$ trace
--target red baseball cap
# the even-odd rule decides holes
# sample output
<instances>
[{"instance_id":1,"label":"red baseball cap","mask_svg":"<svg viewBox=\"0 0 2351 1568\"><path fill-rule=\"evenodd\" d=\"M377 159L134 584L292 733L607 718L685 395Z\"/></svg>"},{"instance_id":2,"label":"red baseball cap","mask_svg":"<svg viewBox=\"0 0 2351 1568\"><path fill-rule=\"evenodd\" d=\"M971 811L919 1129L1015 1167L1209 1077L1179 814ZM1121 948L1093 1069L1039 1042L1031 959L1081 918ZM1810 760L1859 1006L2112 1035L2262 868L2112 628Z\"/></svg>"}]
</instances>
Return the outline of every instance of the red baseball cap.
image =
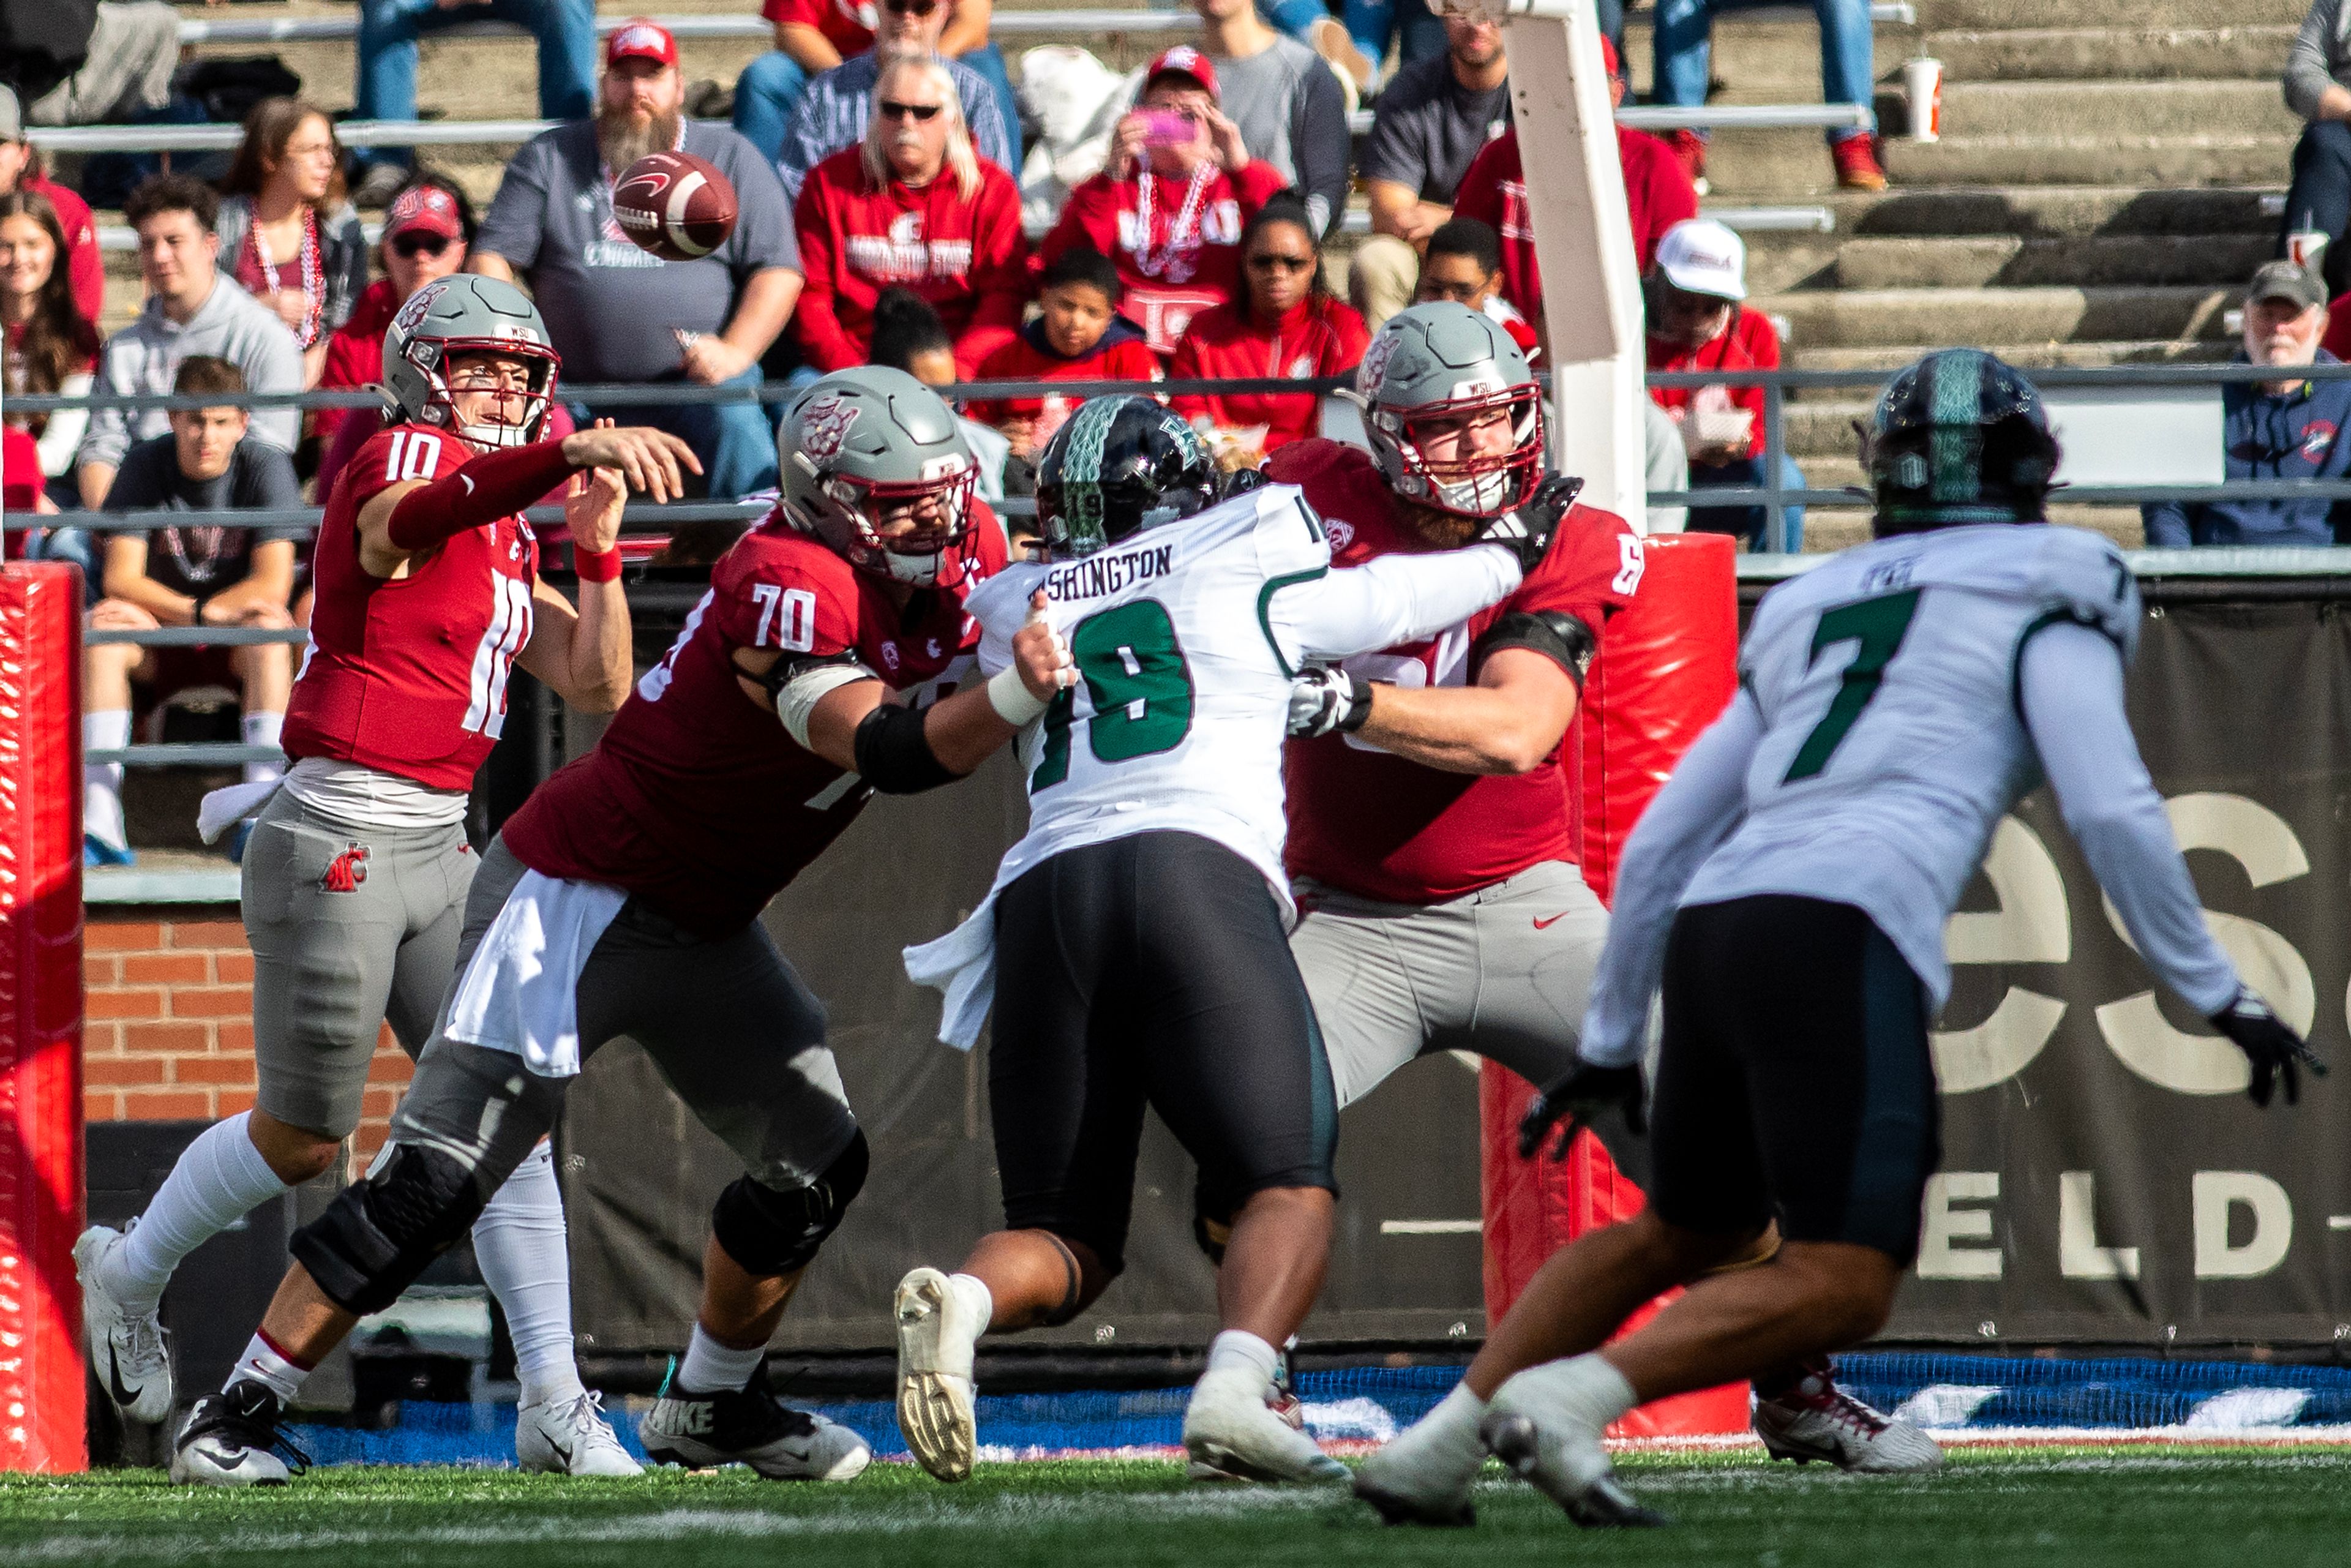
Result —
<instances>
[{"instance_id":1,"label":"red baseball cap","mask_svg":"<svg viewBox=\"0 0 2351 1568\"><path fill-rule=\"evenodd\" d=\"M638 16L619 26L608 38L605 63L607 70L623 58L640 58L654 60L673 68L679 64L680 57L675 40L671 32L651 20Z\"/></svg>"},{"instance_id":2,"label":"red baseball cap","mask_svg":"<svg viewBox=\"0 0 2351 1568\"><path fill-rule=\"evenodd\" d=\"M1145 89L1164 75L1173 74L1189 77L1207 91L1212 101L1221 104L1220 88L1212 61L1194 45L1180 44L1163 52L1152 61L1143 80Z\"/></svg>"},{"instance_id":3,"label":"red baseball cap","mask_svg":"<svg viewBox=\"0 0 2351 1568\"><path fill-rule=\"evenodd\" d=\"M387 241L408 232L425 232L453 241L464 238L464 225L454 197L446 191L434 186L414 186L396 197L385 217L381 236Z\"/></svg>"}]
</instances>

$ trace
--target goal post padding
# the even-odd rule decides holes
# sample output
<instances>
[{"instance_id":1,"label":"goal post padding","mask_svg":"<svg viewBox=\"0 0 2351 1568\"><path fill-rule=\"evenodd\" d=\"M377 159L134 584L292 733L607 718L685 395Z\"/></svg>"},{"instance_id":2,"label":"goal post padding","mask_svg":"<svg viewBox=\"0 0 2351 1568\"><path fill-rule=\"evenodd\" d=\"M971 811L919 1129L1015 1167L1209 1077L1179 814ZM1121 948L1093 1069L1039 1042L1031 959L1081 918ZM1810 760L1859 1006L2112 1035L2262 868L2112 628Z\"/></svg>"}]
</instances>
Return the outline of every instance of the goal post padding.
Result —
<instances>
[{"instance_id":1,"label":"goal post padding","mask_svg":"<svg viewBox=\"0 0 2351 1568\"><path fill-rule=\"evenodd\" d=\"M16 562L0 567L0 1028L5 1030L0 1111L0 1469L54 1473L86 1469L85 1376L72 1248L83 1224L81 773L80 760L81 580L70 565Z\"/></svg>"},{"instance_id":2,"label":"goal post padding","mask_svg":"<svg viewBox=\"0 0 2351 1568\"><path fill-rule=\"evenodd\" d=\"M1588 674L1577 729L1582 744L1581 857L1585 878L1603 900L1610 903L1625 839L1678 758L1726 706L1736 688L1737 619L1734 541L1727 535L1652 535L1646 543L1646 568L1632 606L1612 618ZM1481 1173L1488 1322L1497 1323L1546 1258L1576 1237L1639 1213L1645 1200L1638 1186L1619 1171L1597 1138L1583 1133L1565 1161L1520 1159L1515 1132L1535 1089L1510 1071L1487 1061L1480 1071ZM1618 1429L1626 1436L1686 1435L1745 1430L1748 1420L1747 1389L1741 1385L1669 1398L1635 1411Z\"/></svg>"}]
</instances>

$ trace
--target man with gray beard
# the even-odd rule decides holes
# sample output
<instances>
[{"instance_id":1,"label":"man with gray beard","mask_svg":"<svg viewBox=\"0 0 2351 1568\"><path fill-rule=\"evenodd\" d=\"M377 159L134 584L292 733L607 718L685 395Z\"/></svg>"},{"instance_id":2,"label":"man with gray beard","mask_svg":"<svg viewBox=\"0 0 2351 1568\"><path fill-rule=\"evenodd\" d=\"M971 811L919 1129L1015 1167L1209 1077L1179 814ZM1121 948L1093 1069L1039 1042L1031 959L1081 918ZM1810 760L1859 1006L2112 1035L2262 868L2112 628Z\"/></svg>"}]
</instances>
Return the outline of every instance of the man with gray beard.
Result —
<instances>
[{"instance_id":1,"label":"man with gray beard","mask_svg":"<svg viewBox=\"0 0 2351 1568\"><path fill-rule=\"evenodd\" d=\"M674 38L654 23L637 20L611 35L594 118L542 134L517 152L479 229L470 269L530 287L571 383L688 382L710 385L757 385L761 357L789 321L804 281L789 203L771 167L746 140L731 130L683 119L684 86ZM663 262L627 239L612 215L611 193L617 176L647 152L674 150L694 153L715 163L737 190L740 214L731 237L709 256L689 262ZM702 464L711 497L734 497L778 482L773 431L758 403L625 404L598 402L591 414L669 431L689 443Z\"/></svg>"}]
</instances>

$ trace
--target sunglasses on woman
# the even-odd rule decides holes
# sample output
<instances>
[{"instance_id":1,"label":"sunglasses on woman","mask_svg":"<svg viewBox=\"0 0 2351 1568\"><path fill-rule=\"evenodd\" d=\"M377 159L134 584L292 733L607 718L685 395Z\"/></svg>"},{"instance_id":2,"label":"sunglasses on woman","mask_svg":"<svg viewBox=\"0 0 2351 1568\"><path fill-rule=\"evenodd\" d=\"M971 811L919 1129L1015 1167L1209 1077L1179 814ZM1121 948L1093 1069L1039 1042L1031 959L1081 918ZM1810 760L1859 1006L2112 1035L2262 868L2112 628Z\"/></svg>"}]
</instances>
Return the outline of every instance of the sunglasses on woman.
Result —
<instances>
[{"instance_id":1,"label":"sunglasses on woman","mask_svg":"<svg viewBox=\"0 0 2351 1568\"><path fill-rule=\"evenodd\" d=\"M926 124L940 113L942 106L935 104L910 104L883 99L880 105L881 113L887 120L910 120Z\"/></svg>"},{"instance_id":2,"label":"sunglasses on woman","mask_svg":"<svg viewBox=\"0 0 2351 1568\"><path fill-rule=\"evenodd\" d=\"M885 0L883 8L896 14L921 16L927 16L937 8L939 0Z\"/></svg>"},{"instance_id":3,"label":"sunglasses on woman","mask_svg":"<svg viewBox=\"0 0 2351 1568\"><path fill-rule=\"evenodd\" d=\"M1311 269L1314 265L1312 256L1275 253L1259 253L1247 257L1247 266L1253 270L1299 272Z\"/></svg>"},{"instance_id":4,"label":"sunglasses on woman","mask_svg":"<svg viewBox=\"0 0 2351 1568\"><path fill-rule=\"evenodd\" d=\"M393 253L406 259L413 259L420 255L442 256L451 243L446 236L431 234L411 234L398 236L390 242L390 247Z\"/></svg>"}]
</instances>

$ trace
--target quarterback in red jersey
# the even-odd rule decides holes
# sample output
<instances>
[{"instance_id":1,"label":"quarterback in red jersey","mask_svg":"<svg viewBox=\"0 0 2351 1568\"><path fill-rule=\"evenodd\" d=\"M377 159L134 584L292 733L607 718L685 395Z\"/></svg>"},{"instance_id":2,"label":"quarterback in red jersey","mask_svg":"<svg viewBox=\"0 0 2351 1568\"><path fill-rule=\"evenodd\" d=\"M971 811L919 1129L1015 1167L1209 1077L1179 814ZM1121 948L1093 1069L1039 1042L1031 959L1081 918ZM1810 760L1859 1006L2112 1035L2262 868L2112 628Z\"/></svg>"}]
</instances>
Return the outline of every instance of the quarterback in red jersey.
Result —
<instances>
[{"instance_id":1,"label":"quarterback in red jersey","mask_svg":"<svg viewBox=\"0 0 2351 1568\"><path fill-rule=\"evenodd\" d=\"M1037 716L1071 678L1066 648L1043 623L1015 635L1013 665L972 690L921 700L969 651L964 597L1006 559L997 521L972 494L977 470L952 410L904 372L864 366L821 378L791 408L779 441L786 487L778 513L728 552L668 656L643 678L597 747L539 789L486 852L467 902L454 981L378 1165L292 1239L290 1268L264 1328L284 1360L312 1365L365 1313L386 1306L473 1223L484 1202L556 1124L569 1080L599 1046L624 1032L643 1048L699 1119L739 1155L747 1173L718 1197L704 1260L705 1295L685 1357L639 1428L649 1458L698 1467L739 1461L771 1478L846 1480L865 1469L871 1450L855 1432L778 1402L761 1376L765 1349L794 1286L864 1182L868 1154L824 1038L823 1012L755 920L761 908L856 816L870 790L914 793L962 777ZM213 1428L224 1469L268 1459L277 1409L248 1412L231 1389L240 1422Z\"/></svg>"},{"instance_id":2,"label":"quarterback in red jersey","mask_svg":"<svg viewBox=\"0 0 2351 1568\"><path fill-rule=\"evenodd\" d=\"M109 1391L132 1418L157 1422L172 1408L172 1375L154 1314L163 1287L186 1254L254 1208L329 1169L358 1122L377 1040L386 1022L407 1051L422 1051L453 967L473 860L463 828L472 776L500 732L509 669L517 663L580 707L610 712L626 690L631 634L613 549L626 483L662 497L677 493L684 444L655 432L604 429L552 443L536 440L558 364L537 311L517 289L488 279L449 277L424 287L397 313L387 334L386 390L398 423L369 444L329 497L316 557L317 615L282 738L294 765L284 778L209 796L201 821L208 838L260 807L242 865L241 909L254 956L255 1108L217 1124L188 1148L133 1228L93 1228L77 1247L89 1334L107 1357ZM475 1234L481 1268L512 1324L525 1390L517 1453L526 1468L610 1475L637 1469L598 1415L573 1365L568 1283L545 1260L564 1248L553 1170L542 1151L489 1199ZM224 1469L219 1437L244 1411L290 1396L300 1371L256 1337L225 1393L202 1399L174 1447L173 1479L244 1485L285 1475L274 1455ZM536 546L519 507L564 481L583 574L579 609L536 580Z\"/></svg>"}]
</instances>

